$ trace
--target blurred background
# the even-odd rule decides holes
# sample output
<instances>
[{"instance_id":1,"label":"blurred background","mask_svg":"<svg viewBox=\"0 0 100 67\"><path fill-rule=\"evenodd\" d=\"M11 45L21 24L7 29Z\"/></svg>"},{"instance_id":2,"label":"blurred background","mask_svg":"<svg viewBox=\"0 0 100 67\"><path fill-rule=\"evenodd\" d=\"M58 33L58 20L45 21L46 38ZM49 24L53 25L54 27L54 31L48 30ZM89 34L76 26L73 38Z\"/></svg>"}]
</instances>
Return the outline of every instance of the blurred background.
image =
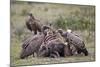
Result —
<instances>
[{"instance_id":1,"label":"blurred background","mask_svg":"<svg viewBox=\"0 0 100 67\"><path fill-rule=\"evenodd\" d=\"M11 22L11 65L24 65L41 64L58 63L69 62L73 62L90 61L94 61L95 59L95 6L89 5L82 5L66 4L61 4L49 3L33 2L29 2L15 1L11 1L10 11L11 13L10 17L11 21L10 24ZM24 39L33 34L27 29L25 23L27 16L28 13L32 13L35 17L36 19L40 20L40 22L43 26L44 24L47 25L52 24L52 26L54 29L58 29L61 28L66 31L68 29L70 29L81 37L84 41L86 45L86 47L89 52L89 56L76 56L61 58L56 59L48 58L41 58L41 59L30 57L27 59L23 59L25 60L18 59L20 54L21 48L22 43Z\"/></svg>"}]
</instances>

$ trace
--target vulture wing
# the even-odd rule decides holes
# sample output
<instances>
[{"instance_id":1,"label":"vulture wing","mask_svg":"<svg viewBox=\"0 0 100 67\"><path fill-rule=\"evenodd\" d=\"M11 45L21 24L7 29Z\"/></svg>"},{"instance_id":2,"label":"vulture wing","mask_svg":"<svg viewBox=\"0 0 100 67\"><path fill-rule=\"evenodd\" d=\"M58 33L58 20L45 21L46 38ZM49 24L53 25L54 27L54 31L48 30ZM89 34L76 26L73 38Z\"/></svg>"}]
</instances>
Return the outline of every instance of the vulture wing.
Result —
<instances>
[{"instance_id":1,"label":"vulture wing","mask_svg":"<svg viewBox=\"0 0 100 67\"><path fill-rule=\"evenodd\" d=\"M26 25L29 30L32 31L32 27L30 23L31 22L26 21Z\"/></svg>"}]
</instances>

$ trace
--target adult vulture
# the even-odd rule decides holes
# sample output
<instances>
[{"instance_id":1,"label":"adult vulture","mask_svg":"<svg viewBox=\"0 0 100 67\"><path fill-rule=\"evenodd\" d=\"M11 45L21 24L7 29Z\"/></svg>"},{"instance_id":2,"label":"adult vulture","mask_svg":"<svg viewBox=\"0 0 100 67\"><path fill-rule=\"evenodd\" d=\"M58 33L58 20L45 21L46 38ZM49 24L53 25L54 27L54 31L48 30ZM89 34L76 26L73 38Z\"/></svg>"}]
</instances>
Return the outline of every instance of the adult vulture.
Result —
<instances>
[{"instance_id":1,"label":"adult vulture","mask_svg":"<svg viewBox=\"0 0 100 67\"><path fill-rule=\"evenodd\" d=\"M66 41L66 43L67 41L70 46L71 50L73 54L76 52L79 54L82 53L86 56L88 55L88 52L85 46L85 44L83 40L76 34L73 32L68 32L70 31L65 32L61 29L58 30L58 31ZM73 48L74 48L74 49L73 50Z\"/></svg>"}]
</instances>

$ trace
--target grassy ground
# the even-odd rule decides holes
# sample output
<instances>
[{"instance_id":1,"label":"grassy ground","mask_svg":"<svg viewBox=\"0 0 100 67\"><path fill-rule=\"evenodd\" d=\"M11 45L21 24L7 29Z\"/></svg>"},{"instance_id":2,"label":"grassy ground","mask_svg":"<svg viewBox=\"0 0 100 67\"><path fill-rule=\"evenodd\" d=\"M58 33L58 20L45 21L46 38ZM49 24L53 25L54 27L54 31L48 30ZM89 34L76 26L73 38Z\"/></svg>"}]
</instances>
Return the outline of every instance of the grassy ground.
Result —
<instances>
[{"instance_id":1,"label":"grassy ground","mask_svg":"<svg viewBox=\"0 0 100 67\"><path fill-rule=\"evenodd\" d=\"M65 5L67 6L60 4L49 4L33 3L29 3L23 2L25 3L21 2L17 2L15 3L11 3L11 47L10 45L11 49L10 48L11 52L10 56L11 60L11 66L22 65L30 65L45 64L64 63L81 62L90 61L94 61L95 59L95 36L94 29L89 35L89 31L85 30L79 31L81 30L75 30L76 33L80 35L85 42L87 50L89 51L89 55L87 56L80 55L76 55L68 57L60 58L36 58L31 56L25 59L19 59L19 57L21 50L22 41L27 37L31 35L30 31L28 31L25 25L25 19L28 12L29 12L33 13L35 17L41 21L41 24L47 24L52 22L53 23L55 22L55 18L56 20L60 14L61 15L64 17L75 16L79 15L78 14L83 16L86 12L87 13L86 15L91 12L94 15L94 12L92 12L94 10L92 10L87 9L87 8L93 8L95 7L85 6L69 5ZM84 8L86 8L88 11L86 11L84 12ZM91 21L94 21L94 18L92 18ZM93 17L92 14L91 16ZM83 13L84 13L84 14L81 14ZM89 15L90 17L90 14Z\"/></svg>"},{"instance_id":2,"label":"grassy ground","mask_svg":"<svg viewBox=\"0 0 100 67\"><path fill-rule=\"evenodd\" d=\"M25 65L33 65L44 64L48 64L61 63L66 63L79 62L83 62L94 61L95 59L94 52L95 54L94 50L95 52L94 48L94 44L89 43L91 44L86 45L88 49L89 53L89 55L87 56L80 55L76 55L68 57L60 58L39 58L33 57L31 56L25 59L19 59L20 52L21 48L20 48L19 44L12 44L15 46L11 46L11 64L12 66Z\"/></svg>"},{"instance_id":3,"label":"grassy ground","mask_svg":"<svg viewBox=\"0 0 100 67\"><path fill-rule=\"evenodd\" d=\"M52 64L57 63L66 63L79 62L83 62L94 61L95 59L95 48L94 41L88 42L85 40L86 44L86 47L89 52L89 55L88 56L80 55L76 55L68 57L63 57L65 58L61 57L63 58L39 58L31 56L25 59L19 59L19 57L21 49L21 42L20 41L15 39L16 40L13 39L12 43L11 41L11 64L12 66L21 65L32 65L45 64L50 64L54 63Z\"/></svg>"}]
</instances>

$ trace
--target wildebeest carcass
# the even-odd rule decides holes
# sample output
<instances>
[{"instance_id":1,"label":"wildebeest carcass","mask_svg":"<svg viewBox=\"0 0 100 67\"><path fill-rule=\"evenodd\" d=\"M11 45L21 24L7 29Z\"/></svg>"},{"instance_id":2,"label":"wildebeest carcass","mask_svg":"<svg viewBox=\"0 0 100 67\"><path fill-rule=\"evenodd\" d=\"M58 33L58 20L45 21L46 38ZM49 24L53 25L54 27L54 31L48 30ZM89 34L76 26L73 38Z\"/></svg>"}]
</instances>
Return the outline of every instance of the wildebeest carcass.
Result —
<instances>
[{"instance_id":1,"label":"wildebeest carcass","mask_svg":"<svg viewBox=\"0 0 100 67\"><path fill-rule=\"evenodd\" d=\"M34 34L37 34L37 31L41 32L41 26L39 22L41 22L39 20L35 19L35 17L31 14L33 13L29 13L28 17L26 21L26 25L28 29L32 32L34 32Z\"/></svg>"},{"instance_id":2,"label":"wildebeest carcass","mask_svg":"<svg viewBox=\"0 0 100 67\"><path fill-rule=\"evenodd\" d=\"M45 34L44 41L41 46L39 50L39 56L42 57L53 57L54 58L62 56L60 57L62 57L71 55L69 47L68 47L60 37L60 35L57 35L59 34L53 31L51 31L53 30L48 28L50 27L47 27L43 26L47 29L43 30Z\"/></svg>"},{"instance_id":3,"label":"wildebeest carcass","mask_svg":"<svg viewBox=\"0 0 100 67\"><path fill-rule=\"evenodd\" d=\"M58 31L62 36L63 37L65 38L66 42L68 42L69 46L70 44L70 48L72 52L73 55L76 51L78 54L83 53L84 53L86 57L88 54L88 52L86 48L83 40L77 35L71 32L63 32L62 28L61 30L60 28ZM74 49L74 50L73 51L73 49Z\"/></svg>"},{"instance_id":4,"label":"wildebeest carcass","mask_svg":"<svg viewBox=\"0 0 100 67\"><path fill-rule=\"evenodd\" d=\"M22 49L20 57L21 59L25 59L24 58L29 56L33 54L33 57L35 52L37 54L40 47L43 41L44 37L44 35L42 34L38 34L33 36L32 36L25 40L25 42L23 42L22 47Z\"/></svg>"}]
</instances>

